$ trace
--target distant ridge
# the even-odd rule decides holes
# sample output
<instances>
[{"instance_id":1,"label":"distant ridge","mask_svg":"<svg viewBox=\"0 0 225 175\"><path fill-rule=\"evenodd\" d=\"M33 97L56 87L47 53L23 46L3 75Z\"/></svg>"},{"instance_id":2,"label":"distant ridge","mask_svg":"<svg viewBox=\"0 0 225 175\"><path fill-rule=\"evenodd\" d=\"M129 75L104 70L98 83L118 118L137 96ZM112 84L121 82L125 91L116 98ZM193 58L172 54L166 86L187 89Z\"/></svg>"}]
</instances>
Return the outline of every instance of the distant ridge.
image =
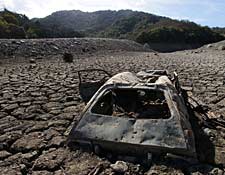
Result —
<instances>
[{"instance_id":1,"label":"distant ridge","mask_svg":"<svg viewBox=\"0 0 225 175\"><path fill-rule=\"evenodd\" d=\"M128 10L113 11L109 10L92 12L83 12L79 10L66 10L55 12L44 18L35 18L20 25L24 28L27 38L50 38L85 37L96 37L126 39L133 40L143 44L148 43L152 45L163 44L167 47L169 45L176 45L175 50L180 49L176 46L183 46L187 48L198 47L208 43L217 42L225 39L225 37L218 32L218 29L216 32L208 27L201 26L193 22L176 20L143 12ZM0 14L0 30L1 28L1 21L4 26L4 15ZM18 14L15 14L16 18L19 19ZM5 37L11 38L11 34ZM9 12L12 16L12 12Z\"/></svg>"}]
</instances>

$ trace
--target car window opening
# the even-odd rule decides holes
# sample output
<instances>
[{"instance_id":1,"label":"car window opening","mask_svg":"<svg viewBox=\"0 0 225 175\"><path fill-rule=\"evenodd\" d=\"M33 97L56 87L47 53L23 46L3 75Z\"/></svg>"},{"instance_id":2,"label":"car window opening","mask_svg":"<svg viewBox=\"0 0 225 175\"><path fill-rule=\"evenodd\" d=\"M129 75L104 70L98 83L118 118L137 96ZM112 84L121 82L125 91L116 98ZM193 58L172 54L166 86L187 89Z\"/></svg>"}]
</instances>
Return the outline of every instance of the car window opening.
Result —
<instances>
[{"instance_id":1,"label":"car window opening","mask_svg":"<svg viewBox=\"0 0 225 175\"><path fill-rule=\"evenodd\" d=\"M94 105L91 110L92 113L111 116L120 117L140 119L167 119L171 117L170 111L167 103L165 97L164 92L159 90L141 89L113 89L105 92L98 100Z\"/></svg>"}]
</instances>

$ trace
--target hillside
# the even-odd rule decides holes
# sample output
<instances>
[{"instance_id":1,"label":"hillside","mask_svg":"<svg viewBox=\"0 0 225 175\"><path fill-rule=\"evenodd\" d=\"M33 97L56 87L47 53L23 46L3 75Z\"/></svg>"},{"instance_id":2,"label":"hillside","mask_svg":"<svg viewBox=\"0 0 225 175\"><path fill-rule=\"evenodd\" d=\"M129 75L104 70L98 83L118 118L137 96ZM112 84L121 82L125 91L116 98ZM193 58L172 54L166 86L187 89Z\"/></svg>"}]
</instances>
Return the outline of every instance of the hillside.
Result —
<instances>
[{"instance_id":1,"label":"hillside","mask_svg":"<svg viewBox=\"0 0 225 175\"><path fill-rule=\"evenodd\" d=\"M26 31L25 31L27 27L25 26L29 23L30 23L29 19L24 15L19 14L11 12L5 9L4 11L0 11L0 38L25 38L26 36Z\"/></svg>"},{"instance_id":2,"label":"hillside","mask_svg":"<svg viewBox=\"0 0 225 175\"><path fill-rule=\"evenodd\" d=\"M99 11L91 13L73 10L71 11L62 11L56 12L44 18L32 20L43 30L39 37L80 37L84 36L89 37L100 37L109 38L130 39L143 44L148 43L152 49L160 51L170 51L186 49L196 48L206 44L223 40L225 37L207 27L203 27L195 23L187 21L180 21L147 13L128 10L112 11Z\"/></svg>"},{"instance_id":3,"label":"hillside","mask_svg":"<svg viewBox=\"0 0 225 175\"><path fill-rule=\"evenodd\" d=\"M163 51L169 51L187 49L199 47L205 44L221 41L225 39L225 36L216 31L211 30L209 27L203 27L195 23L187 21L181 21L142 12L127 10L114 11L106 10L108 11L85 12L74 10L69 11L61 11L55 12L48 16L40 19L36 18L31 20L25 24L20 24L19 27L23 27L27 38L59 38L82 37L100 37L107 38L128 39L136 41L143 44L145 43L149 43L150 47L156 50ZM3 34L9 38L23 38L24 35L19 35L19 37ZM14 15L18 18L18 14Z\"/></svg>"},{"instance_id":4,"label":"hillside","mask_svg":"<svg viewBox=\"0 0 225 175\"><path fill-rule=\"evenodd\" d=\"M80 33L81 35L90 36L106 37L115 38L130 39L135 40L141 43L152 42L156 43L160 42L175 43L185 43L206 44L211 42L215 42L223 39L224 38L217 33L214 33L211 29L207 27L203 27L192 22L186 21L179 21L164 17L154 15L142 12L133 11L129 10L111 11L99 11L91 13L73 10L74 11L62 11L56 12L42 19L35 19L35 22L39 24L44 30L45 36L49 36L56 37L63 31L67 31Z\"/></svg>"},{"instance_id":5,"label":"hillside","mask_svg":"<svg viewBox=\"0 0 225 175\"><path fill-rule=\"evenodd\" d=\"M225 27L223 28L218 27L214 27L213 29L212 27L213 31L214 31L225 36Z\"/></svg>"}]
</instances>

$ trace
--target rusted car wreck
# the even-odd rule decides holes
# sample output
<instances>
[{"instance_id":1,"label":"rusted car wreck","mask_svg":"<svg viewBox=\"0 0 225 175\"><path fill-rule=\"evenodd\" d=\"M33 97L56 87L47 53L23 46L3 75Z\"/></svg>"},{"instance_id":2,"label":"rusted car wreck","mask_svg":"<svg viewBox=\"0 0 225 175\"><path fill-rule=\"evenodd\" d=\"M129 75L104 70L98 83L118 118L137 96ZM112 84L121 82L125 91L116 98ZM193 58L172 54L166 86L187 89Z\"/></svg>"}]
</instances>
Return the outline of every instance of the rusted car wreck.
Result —
<instances>
[{"instance_id":1,"label":"rusted car wreck","mask_svg":"<svg viewBox=\"0 0 225 175\"><path fill-rule=\"evenodd\" d=\"M82 146L87 146L96 152L100 149L113 154L133 156L142 156L158 154L168 154L195 158L196 156L194 137L189 120L189 116L185 104L185 100L182 95L176 73L171 79L165 70L151 70L150 71L140 72L136 74L129 72L120 73L105 81L80 84L81 97L88 102L81 115L81 118L77 125L73 126L68 139L70 145L78 144ZM95 87L92 93L90 87ZM85 90L87 93L85 96Z\"/></svg>"}]
</instances>

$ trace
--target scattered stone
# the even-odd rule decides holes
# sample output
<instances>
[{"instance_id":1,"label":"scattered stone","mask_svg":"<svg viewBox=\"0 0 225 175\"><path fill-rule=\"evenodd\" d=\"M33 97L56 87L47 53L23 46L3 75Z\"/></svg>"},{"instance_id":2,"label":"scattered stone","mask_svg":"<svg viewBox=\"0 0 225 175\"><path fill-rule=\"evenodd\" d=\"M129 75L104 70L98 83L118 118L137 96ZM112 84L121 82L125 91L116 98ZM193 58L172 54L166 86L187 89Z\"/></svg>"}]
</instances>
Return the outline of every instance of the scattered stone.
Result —
<instances>
[{"instance_id":1,"label":"scattered stone","mask_svg":"<svg viewBox=\"0 0 225 175\"><path fill-rule=\"evenodd\" d=\"M207 47L208 48L214 47L211 45L213 44L208 44Z\"/></svg>"},{"instance_id":2,"label":"scattered stone","mask_svg":"<svg viewBox=\"0 0 225 175\"><path fill-rule=\"evenodd\" d=\"M222 51L225 50L225 45L221 45L223 46L219 46L218 49Z\"/></svg>"},{"instance_id":3,"label":"scattered stone","mask_svg":"<svg viewBox=\"0 0 225 175\"><path fill-rule=\"evenodd\" d=\"M151 49L149 44L147 43L146 42L143 46L144 49L147 50Z\"/></svg>"},{"instance_id":4,"label":"scattered stone","mask_svg":"<svg viewBox=\"0 0 225 175\"><path fill-rule=\"evenodd\" d=\"M124 173L129 170L127 169L129 168L126 162L122 161L118 161L114 164L111 164L110 166L115 172L120 173Z\"/></svg>"},{"instance_id":5,"label":"scattered stone","mask_svg":"<svg viewBox=\"0 0 225 175\"><path fill-rule=\"evenodd\" d=\"M72 63L73 61L73 55L70 53L64 53L63 58L63 60L67 63Z\"/></svg>"},{"instance_id":6,"label":"scattered stone","mask_svg":"<svg viewBox=\"0 0 225 175\"><path fill-rule=\"evenodd\" d=\"M51 47L55 50L59 50L60 49L56 46Z\"/></svg>"},{"instance_id":7,"label":"scattered stone","mask_svg":"<svg viewBox=\"0 0 225 175\"><path fill-rule=\"evenodd\" d=\"M224 175L225 173L224 171L218 168L213 168L209 173L209 175Z\"/></svg>"},{"instance_id":8,"label":"scattered stone","mask_svg":"<svg viewBox=\"0 0 225 175\"><path fill-rule=\"evenodd\" d=\"M36 62L36 60L32 58L31 58L29 62L32 64L35 64Z\"/></svg>"},{"instance_id":9,"label":"scattered stone","mask_svg":"<svg viewBox=\"0 0 225 175\"><path fill-rule=\"evenodd\" d=\"M206 135L209 136L214 136L213 131L212 133L211 129L207 128L204 128L203 130Z\"/></svg>"},{"instance_id":10,"label":"scattered stone","mask_svg":"<svg viewBox=\"0 0 225 175\"><path fill-rule=\"evenodd\" d=\"M153 165L150 169L146 174L147 175L159 175L157 174L162 175L184 175L184 174L181 170L170 167L168 167L164 165Z\"/></svg>"},{"instance_id":11,"label":"scattered stone","mask_svg":"<svg viewBox=\"0 0 225 175\"><path fill-rule=\"evenodd\" d=\"M12 154L6 151L0 151L0 160L3 160L8 157L12 155Z\"/></svg>"}]
</instances>

